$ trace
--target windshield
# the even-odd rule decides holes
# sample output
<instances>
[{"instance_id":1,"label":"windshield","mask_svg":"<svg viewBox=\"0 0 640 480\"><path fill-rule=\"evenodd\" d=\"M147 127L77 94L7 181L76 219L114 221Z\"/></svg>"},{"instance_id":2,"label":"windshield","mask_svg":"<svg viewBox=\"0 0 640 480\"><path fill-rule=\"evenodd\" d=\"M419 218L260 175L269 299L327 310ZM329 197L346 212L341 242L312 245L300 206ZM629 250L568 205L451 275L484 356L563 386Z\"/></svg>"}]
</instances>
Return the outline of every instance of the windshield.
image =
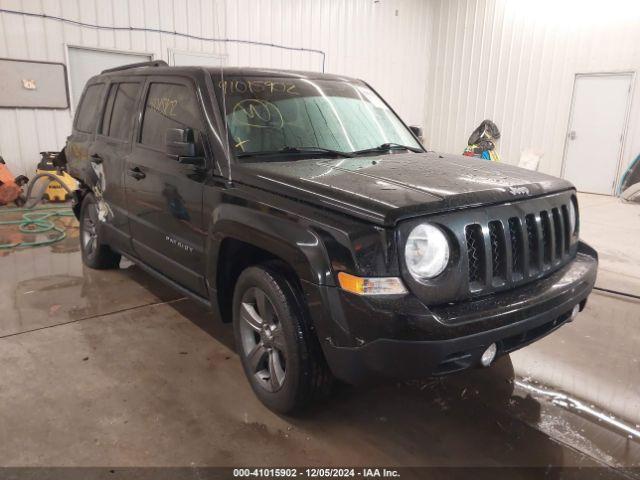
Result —
<instances>
[{"instance_id":1,"label":"windshield","mask_svg":"<svg viewBox=\"0 0 640 480\"><path fill-rule=\"evenodd\" d=\"M218 98L222 98L221 91L225 93L226 114L232 151L239 157L251 157L251 153L304 150L308 153L315 149L318 154L329 150L348 153L377 148L383 144L399 145L422 150L410 132L385 104L380 97L362 82L338 80L316 80L274 77L239 77L233 76L217 82Z\"/></svg>"}]
</instances>

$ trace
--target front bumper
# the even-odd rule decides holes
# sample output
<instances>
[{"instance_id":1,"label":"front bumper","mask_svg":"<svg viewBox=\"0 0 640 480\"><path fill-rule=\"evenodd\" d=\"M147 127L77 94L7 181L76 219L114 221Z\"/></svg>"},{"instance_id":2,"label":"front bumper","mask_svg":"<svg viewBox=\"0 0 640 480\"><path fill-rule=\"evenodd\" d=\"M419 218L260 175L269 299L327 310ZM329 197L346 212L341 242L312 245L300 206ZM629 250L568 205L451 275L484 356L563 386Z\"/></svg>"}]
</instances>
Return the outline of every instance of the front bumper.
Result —
<instances>
[{"instance_id":1,"label":"front bumper","mask_svg":"<svg viewBox=\"0 0 640 480\"><path fill-rule=\"evenodd\" d=\"M515 289L475 300L428 308L411 296L394 299L380 299L352 295L334 287L319 287L319 298L309 303L314 320L328 364L336 377L351 383L359 383L374 378L421 378L448 374L479 365L482 353L492 342L497 344L499 356L520 348L546 335L571 319L571 311L578 304L582 310L595 283L597 267L597 252L581 241L575 260L546 277Z\"/></svg>"}]
</instances>

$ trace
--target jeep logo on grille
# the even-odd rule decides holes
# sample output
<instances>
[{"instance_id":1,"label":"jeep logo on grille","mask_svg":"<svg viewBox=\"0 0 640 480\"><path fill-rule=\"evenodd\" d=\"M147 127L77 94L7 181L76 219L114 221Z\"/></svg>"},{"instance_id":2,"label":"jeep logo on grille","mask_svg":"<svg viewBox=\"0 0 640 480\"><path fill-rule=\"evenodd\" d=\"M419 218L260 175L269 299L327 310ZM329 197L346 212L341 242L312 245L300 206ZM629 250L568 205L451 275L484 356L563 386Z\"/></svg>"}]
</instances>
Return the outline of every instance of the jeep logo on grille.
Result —
<instances>
[{"instance_id":1,"label":"jeep logo on grille","mask_svg":"<svg viewBox=\"0 0 640 480\"><path fill-rule=\"evenodd\" d=\"M530 193L529 189L526 187L513 187L509 186L508 189L509 193L513 195L529 195Z\"/></svg>"}]
</instances>

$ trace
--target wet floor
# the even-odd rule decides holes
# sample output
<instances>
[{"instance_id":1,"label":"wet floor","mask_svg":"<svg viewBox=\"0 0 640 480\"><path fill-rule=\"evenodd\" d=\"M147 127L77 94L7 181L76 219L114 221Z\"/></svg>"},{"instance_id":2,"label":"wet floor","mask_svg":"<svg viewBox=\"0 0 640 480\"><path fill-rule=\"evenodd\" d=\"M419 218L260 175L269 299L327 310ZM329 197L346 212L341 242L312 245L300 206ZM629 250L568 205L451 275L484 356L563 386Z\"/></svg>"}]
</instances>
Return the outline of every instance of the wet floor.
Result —
<instances>
[{"instance_id":1,"label":"wet floor","mask_svg":"<svg viewBox=\"0 0 640 480\"><path fill-rule=\"evenodd\" d=\"M94 271L83 267L72 231L69 240L50 247L11 250L0 254L0 465L127 466L308 465L478 466L577 467L609 477L640 477L640 353L640 302L630 298L594 292L585 311L572 323L544 339L497 362L493 367L443 379L356 388L341 385L329 401L296 418L282 417L267 410L255 399L234 352L231 328L126 262L117 271Z\"/></svg>"},{"instance_id":2,"label":"wet floor","mask_svg":"<svg viewBox=\"0 0 640 480\"><path fill-rule=\"evenodd\" d=\"M597 285L602 287L640 296L640 248L638 248L638 238L640 238L640 203L624 203L618 198L604 195L586 194L580 193L578 197L581 215L580 224L581 236L586 239L598 252L600 261Z\"/></svg>"}]
</instances>

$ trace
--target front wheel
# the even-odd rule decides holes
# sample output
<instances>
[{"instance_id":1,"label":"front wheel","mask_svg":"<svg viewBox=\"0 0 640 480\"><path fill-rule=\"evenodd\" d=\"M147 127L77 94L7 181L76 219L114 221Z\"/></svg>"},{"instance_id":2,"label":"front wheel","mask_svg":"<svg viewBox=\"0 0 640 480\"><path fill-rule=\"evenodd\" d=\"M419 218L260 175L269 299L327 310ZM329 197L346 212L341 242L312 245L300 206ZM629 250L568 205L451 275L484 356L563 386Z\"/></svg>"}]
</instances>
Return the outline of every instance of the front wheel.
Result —
<instances>
[{"instance_id":1,"label":"front wheel","mask_svg":"<svg viewBox=\"0 0 640 480\"><path fill-rule=\"evenodd\" d=\"M329 392L332 380L317 339L310 327L295 287L275 268L268 266L257 266L246 269L240 276L236 285L234 296L233 323L237 349L246 375L256 395L269 408L280 413L291 413L306 406L315 399L324 396Z\"/></svg>"},{"instance_id":2,"label":"front wheel","mask_svg":"<svg viewBox=\"0 0 640 480\"><path fill-rule=\"evenodd\" d=\"M83 199L80 212L80 241L82 257L83 261L88 267L96 269L110 269L118 267L121 257L118 253L114 252L104 241L102 237L101 224L98 214L98 207L97 202L93 194L89 193Z\"/></svg>"}]
</instances>

